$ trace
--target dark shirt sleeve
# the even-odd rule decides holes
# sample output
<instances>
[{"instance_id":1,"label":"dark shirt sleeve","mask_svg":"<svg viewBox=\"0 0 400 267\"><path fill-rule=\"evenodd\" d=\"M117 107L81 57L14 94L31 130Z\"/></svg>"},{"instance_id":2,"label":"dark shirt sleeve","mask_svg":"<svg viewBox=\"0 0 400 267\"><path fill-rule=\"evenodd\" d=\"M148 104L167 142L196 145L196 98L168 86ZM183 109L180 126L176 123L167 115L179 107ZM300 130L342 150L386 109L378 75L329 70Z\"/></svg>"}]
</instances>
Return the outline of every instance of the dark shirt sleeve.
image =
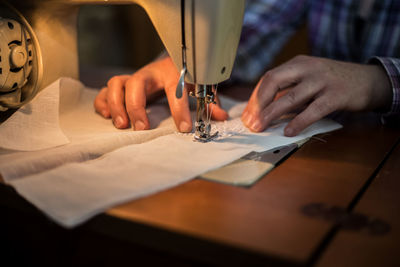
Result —
<instances>
[{"instance_id":1,"label":"dark shirt sleeve","mask_svg":"<svg viewBox=\"0 0 400 267\"><path fill-rule=\"evenodd\" d=\"M370 63L378 63L384 68L387 75L391 83L392 91L393 95L391 109L383 116L385 117L395 115L400 115L400 58L382 57L373 57L370 61Z\"/></svg>"}]
</instances>

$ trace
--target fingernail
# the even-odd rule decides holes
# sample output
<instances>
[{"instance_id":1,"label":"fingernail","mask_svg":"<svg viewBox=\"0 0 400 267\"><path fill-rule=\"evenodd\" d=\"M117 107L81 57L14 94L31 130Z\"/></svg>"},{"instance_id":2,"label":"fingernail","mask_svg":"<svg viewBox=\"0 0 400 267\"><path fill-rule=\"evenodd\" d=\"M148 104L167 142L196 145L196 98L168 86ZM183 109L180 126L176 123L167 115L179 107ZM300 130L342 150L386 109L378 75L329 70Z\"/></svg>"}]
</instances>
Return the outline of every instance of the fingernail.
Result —
<instances>
[{"instance_id":1,"label":"fingernail","mask_svg":"<svg viewBox=\"0 0 400 267\"><path fill-rule=\"evenodd\" d=\"M136 131L143 130L145 129L145 125L141 120L137 120L135 123L134 127Z\"/></svg>"},{"instance_id":2,"label":"fingernail","mask_svg":"<svg viewBox=\"0 0 400 267\"><path fill-rule=\"evenodd\" d=\"M107 118L109 116L107 111L106 110L102 110L101 113L104 118Z\"/></svg>"},{"instance_id":3,"label":"fingernail","mask_svg":"<svg viewBox=\"0 0 400 267\"><path fill-rule=\"evenodd\" d=\"M121 116L117 116L114 121L114 125L118 128L124 127L123 126L124 123L122 118Z\"/></svg>"},{"instance_id":4,"label":"fingernail","mask_svg":"<svg viewBox=\"0 0 400 267\"><path fill-rule=\"evenodd\" d=\"M284 136L292 137L294 133L294 130L291 128L286 128L284 134L286 135Z\"/></svg>"},{"instance_id":5,"label":"fingernail","mask_svg":"<svg viewBox=\"0 0 400 267\"><path fill-rule=\"evenodd\" d=\"M185 121L182 121L179 126L180 133L181 132L190 132L192 127L191 126L190 124Z\"/></svg>"},{"instance_id":6,"label":"fingernail","mask_svg":"<svg viewBox=\"0 0 400 267\"><path fill-rule=\"evenodd\" d=\"M252 115L250 114L248 114L244 121L247 126L248 126L252 125L253 121L254 120Z\"/></svg>"},{"instance_id":7,"label":"fingernail","mask_svg":"<svg viewBox=\"0 0 400 267\"><path fill-rule=\"evenodd\" d=\"M261 125L259 121L257 120L255 121L254 121L252 125L249 127L254 131L259 131L261 127Z\"/></svg>"}]
</instances>

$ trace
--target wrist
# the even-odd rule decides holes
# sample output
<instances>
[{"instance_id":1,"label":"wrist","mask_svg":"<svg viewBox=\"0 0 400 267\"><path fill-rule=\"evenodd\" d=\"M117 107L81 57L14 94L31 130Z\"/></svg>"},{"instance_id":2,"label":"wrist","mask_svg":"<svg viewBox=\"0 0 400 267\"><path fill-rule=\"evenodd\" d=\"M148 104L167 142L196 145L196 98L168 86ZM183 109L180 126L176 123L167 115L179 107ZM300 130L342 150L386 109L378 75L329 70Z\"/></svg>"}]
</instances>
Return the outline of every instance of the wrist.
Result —
<instances>
[{"instance_id":1,"label":"wrist","mask_svg":"<svg viewBox=\"0 0 400 267\"><path fill-rule=\"evenodd\" d=\"M393 96L391 82L383 67L378 65L367 65L368 69L368 76L371 80L370 85L371 85L370 90L371 91L370 98L370 108L375 111L382 113L389 112L391 108Z\"/></svg>"}]
</instances>

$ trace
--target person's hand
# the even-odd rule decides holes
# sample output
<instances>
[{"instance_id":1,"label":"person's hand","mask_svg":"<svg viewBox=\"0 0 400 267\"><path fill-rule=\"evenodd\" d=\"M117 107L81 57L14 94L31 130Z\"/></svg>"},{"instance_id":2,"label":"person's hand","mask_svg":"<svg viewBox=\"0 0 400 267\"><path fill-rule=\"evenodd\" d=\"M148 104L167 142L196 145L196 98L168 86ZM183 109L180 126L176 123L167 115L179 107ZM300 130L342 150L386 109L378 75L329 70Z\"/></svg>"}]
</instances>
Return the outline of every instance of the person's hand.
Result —
<instances>
[{"instance_id":1,"label":"person's hand","mask_svg":"<svg viewBox=\"0 0 400 267\"><path fill-rule=\"evenodd\" d=\"M132 75L127 75L115 76L108 81L107 87L103 88L96 97L94 104L95 110L105 118L112 118L115 127L122 129L127 128L131 125L134 130L145 130L150 128L149 121L145 110L147 101L148 101L163 90L165 90L171 112L178 130L182 132L190 132L192 128L192 121L189 108L188 100L187 87L181 99L177 99L175 95L176 91L176 87L179 79L179 74L170 57L165 57L149 64L136 72ZM224 120L228 117L226 112L217 105L213 105L213 119L218 120Z\"/></svg>"},{"instance_id":2,"label":"person's hand","mask_svg":"<svg viewBox=\"0 0 400 267\"><path fill-rule=\"evenodd\" d=\"M342 110L355 111L384 109L390 107L392 94L390 82L382 67L373 65L364 65L337 61L328 59L306 56L299 56L267 72L260 80L252 94L241 118L244 124L252 131L259 132L267 128L272 121L283 115L301 107L306 106L304 110L292 119L283 131L286 136L294 136L313 123L336 110Z\"/></svg>"}]
</instances>

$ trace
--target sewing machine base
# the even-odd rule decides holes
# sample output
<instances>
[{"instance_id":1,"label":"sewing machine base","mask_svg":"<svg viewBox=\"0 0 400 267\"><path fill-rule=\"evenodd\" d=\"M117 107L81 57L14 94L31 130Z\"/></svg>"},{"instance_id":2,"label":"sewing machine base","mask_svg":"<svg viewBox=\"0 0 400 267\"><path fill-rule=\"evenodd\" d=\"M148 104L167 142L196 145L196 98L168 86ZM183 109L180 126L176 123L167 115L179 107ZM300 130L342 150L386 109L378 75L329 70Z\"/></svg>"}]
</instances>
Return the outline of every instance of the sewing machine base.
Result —
<instances>
[{"instance_id":1,"label":"sewing machine base","mask_svg":"<svg viewBox=\"0 0 400 267\"><path fill-rule=\"evenodd\" d=\"M294 143L276 148L263 152L252 152L233 162L216 170L208 172L199 177L203 179L217 182L239 186L250 186L257 182L261 178L294 152L301 144Z\"/></svg>"}]
</instances>

